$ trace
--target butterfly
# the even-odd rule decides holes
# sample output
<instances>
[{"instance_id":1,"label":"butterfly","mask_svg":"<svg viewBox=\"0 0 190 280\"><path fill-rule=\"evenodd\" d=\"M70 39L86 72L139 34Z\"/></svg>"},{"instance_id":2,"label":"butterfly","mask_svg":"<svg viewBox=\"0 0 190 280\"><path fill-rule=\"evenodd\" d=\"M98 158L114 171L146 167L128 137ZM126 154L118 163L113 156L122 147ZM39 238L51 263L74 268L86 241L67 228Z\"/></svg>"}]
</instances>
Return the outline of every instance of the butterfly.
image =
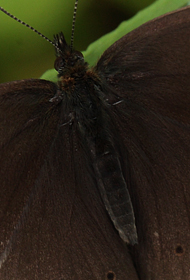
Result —
<instances>
[{"instance_id":1,"label":"butterfly","mask_svg":"<svg viewBox=\"0 0 190 280\"><path fill-rule=\"evenodd\" d=\"M190 239L189 211L190 116L190 80L189 27L190 7L160 17L145 24L121 38L107 49L93 68L89 68L81 53L72 49L66 42L63 33L55 36L56 59L55 68L58 73L58 83L36 79L16 81L0 85L0 170L1 186L0 209L1 216L0 231L0 280L13 279L22 280L43 279L132 279L189 279L190 253L188 247Z\"/></svg>"}]
</instances>

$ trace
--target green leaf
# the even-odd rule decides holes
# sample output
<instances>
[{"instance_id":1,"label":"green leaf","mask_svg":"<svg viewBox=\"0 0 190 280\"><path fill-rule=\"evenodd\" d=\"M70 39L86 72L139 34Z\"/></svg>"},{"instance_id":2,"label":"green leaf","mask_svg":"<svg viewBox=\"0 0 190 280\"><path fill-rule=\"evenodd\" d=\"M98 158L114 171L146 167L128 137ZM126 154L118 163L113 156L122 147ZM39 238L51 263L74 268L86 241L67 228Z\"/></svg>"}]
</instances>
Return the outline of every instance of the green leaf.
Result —
<instances>
[{"instance_id":1,"label":"green leaf","mask_svg":"<svg viewBox=\"0 0 190 280\"><path fill-rule=\"evenodd\" d=\"M158 0L148 7L143 10L139 12L132 18L128 20L121 23L118 28L102 37L96 41L89 45L86 51L83 52L85 59L89 64L91 66L96 64L96 62L107 48L113 44L117 40L129 32L146 22L150 20L166 13L177 9L187 5L188 1L186 0ZM56 73L54 69L52 69L44 73L41 77L43 79L47 79L52 81L56 81Z\"/></svg>"}]
</instances>

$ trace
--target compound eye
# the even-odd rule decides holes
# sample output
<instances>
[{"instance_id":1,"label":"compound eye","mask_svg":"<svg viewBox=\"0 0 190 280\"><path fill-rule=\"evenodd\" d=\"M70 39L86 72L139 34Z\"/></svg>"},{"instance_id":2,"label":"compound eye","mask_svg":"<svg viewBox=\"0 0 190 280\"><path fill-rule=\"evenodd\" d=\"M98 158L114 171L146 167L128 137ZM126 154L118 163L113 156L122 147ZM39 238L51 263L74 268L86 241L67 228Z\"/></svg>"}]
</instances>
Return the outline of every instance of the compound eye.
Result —
<instances>
[{"instance_id":1,"label":"compound eye","mask_svg":"<svg viewBox=\"0 0 190 280\"><path fill-rule=\"evenodd\" d=\"M55 70L58 71L63 68L64 68L65 64L63 58L62 57L58 57L55 61L54 66Z\"/></svg>"},{"instance_id":2,"label":"compound eye","mask_svg":"<svg viewBox=\"0 0 190 280\"><path fill-rule=\"evenodd\" d=\"M75 59L78 60L83 60L84 58L83 54L81 52L77 51L75 51Z\"/></svg>"}]
</instances>

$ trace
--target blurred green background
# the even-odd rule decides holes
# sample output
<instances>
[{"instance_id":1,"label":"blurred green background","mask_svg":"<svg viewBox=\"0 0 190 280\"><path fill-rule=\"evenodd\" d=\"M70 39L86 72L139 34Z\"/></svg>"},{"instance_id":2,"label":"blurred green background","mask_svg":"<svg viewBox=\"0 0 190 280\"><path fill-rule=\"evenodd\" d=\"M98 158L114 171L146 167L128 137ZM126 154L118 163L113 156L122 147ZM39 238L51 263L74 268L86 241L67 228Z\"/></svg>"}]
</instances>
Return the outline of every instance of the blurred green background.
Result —
<instances>
[{"instance_id":1,"label":"blurred green background","mask_svg":"<svg viewBox=\"0 0 190 280\"><path fill-rule=\"evenodd\" d=\"M79 0L75 32L74 45L75 49L81 50L85 50L89 44L105 34L115 29L121 22L134 16L139 11L155 2L147 12L138 14L137 20L130 25L130 30L153 17L158 15L185 5L189 1L181 0L96 0ZM29 78L38 78L48 69L53 68L55 56L54 50L52 46L32 31L18 23L1 12L0 15L0 82ZM11 13L32 26L49 38L53 40L53 35L62 31L69 43L70 39L74 0L35 0L31 1L21 0L1 0L0 5ZM88 61L92 56L93 46L86 53ZM99 52L94 58L95 62L100 55ZM101 46L102 50L108 46L106 44L105 47ZM94 50L97 50L97 45L95 45ZM111 44L111 40L107 44Z\"/></svg>"}]
</instances>

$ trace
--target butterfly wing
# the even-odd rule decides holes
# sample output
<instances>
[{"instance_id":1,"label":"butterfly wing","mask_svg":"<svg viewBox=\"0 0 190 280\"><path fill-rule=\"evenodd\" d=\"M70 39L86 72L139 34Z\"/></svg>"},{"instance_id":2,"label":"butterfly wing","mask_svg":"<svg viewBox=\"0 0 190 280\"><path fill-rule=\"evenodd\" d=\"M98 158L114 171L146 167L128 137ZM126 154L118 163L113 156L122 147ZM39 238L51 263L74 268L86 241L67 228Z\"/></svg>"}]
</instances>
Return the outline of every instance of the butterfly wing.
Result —
<instances>
[{"instance_id":1,"label":"butterfly wing","mask_svg":"<svg viewBox=\"0 0 190 280\"><path fill-rule=\"evenodd\" d=\"M104 85L102 91L107 93L107 102L110 108L109 113L116 131L116 137L125 148L122 152L125 159L123 166L125 176L134 208L139 244L132 248L133 258L141 279L165 279L169 280L190 279L189 269L190 265L190 225L189 221L190 213L190 110L190 54L189 50L190 42L190 7L161 17L143 25L122 38L106 50L98 62L95 70Z\"/></svg>"},{"instance_id":2,"label":"butterfly wing","mask_svg":"<svg viewBox=\"0 0 190 280\"><path fill-rule=\"evenodd\" d=\"M66 104L52 101L57 89L55 84L42 80L26 80L0 85L0 175L1 181L0 212L1 216L0 229L0 279L4 280L63 279L121 279L138 279L128 251L112 224L103 204L98 190L96 180L90 160L81 142L77 131L75 121L71 126L71 118L67 112Z\"/></svg>"}]
</instances>

